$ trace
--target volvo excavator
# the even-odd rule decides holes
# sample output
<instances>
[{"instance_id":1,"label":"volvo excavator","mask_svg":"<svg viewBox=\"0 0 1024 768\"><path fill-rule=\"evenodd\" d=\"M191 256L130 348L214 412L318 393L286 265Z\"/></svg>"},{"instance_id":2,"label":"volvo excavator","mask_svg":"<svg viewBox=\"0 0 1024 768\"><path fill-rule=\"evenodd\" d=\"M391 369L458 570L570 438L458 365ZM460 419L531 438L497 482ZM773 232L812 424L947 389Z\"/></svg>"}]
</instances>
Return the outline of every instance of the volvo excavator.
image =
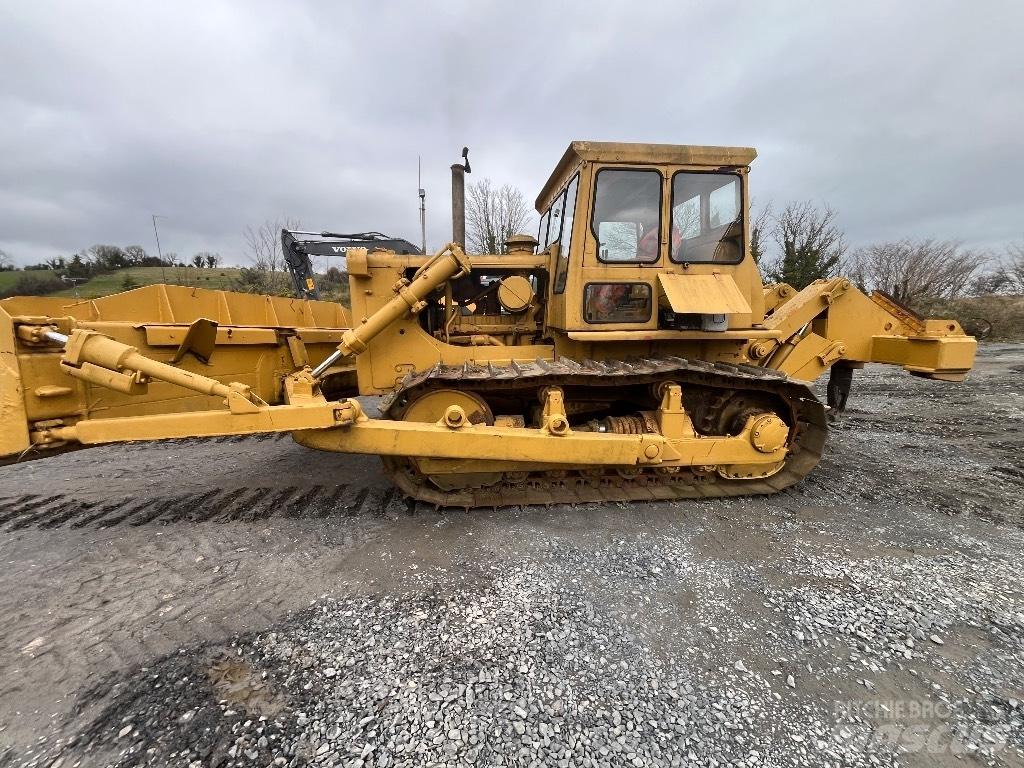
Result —
<instances>
[{"instance_id":1,"label":"volvo excavator","mask_svg":"<svg viewBox=\"0 0 1024 768\"><path fill-rule=\"evenodd\" d=\"M350 248L366 248L376 250L389 250L398 254L421 254L420 250L406 240L387 236L377 231L345 234L325 231L313 232L283 229L281 233L282 252L285 265L292 280L294 293L297 298L319 300L321 296L312 261L312 256L331 257L344 257Z\"/></svg>"},{"instance_id":2,"label":"volvo excavator","mask_svg":"<svg viewBox=\"0 0 1024 768\"><path fill-rule=\"evenodd\" d=\"M99 299L11 298L0 303L0 458L21 461L102 443L286 432L309 449L381 455L385 471L405 495L441 506L484 506L712 497L774 493L799 482L818 462L826 445L829 407L819 401L808 384L831 370L828 398L833 413L845 402L854 370L869 362L899 366L912 375L949 382L961 381L972 367L977 343L953 320L925 319L879 291L868 295L843 276L818 280L798 290L784 284L764 285L750 251L749 171L757 153L749 148L575 141L571 143L538 195L539 233L510 237L505 254L467 254L464 249L463 166L453 165L453 241L433 254L405 253L372 243L345 252L352 305L157 285ZM379 417L369 415L365 397L379 397Z\"/></svg>"}]
</instances>

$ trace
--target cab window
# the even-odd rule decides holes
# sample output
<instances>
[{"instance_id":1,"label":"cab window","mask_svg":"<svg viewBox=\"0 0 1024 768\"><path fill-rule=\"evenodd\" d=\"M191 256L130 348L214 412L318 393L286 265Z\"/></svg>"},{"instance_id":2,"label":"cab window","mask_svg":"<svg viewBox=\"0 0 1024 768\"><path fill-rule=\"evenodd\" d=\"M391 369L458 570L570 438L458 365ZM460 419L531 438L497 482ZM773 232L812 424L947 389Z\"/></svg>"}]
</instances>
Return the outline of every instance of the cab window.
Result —
<instances>
[{"instance_id":1,"label":"cab window","mask_svg":"<svg viewBox=\"0 0 1024 768\"><path fill-rule=\"evenodd\" d=\"M559 294L563 293L566 285L569 262L573 226L579 178L578 173L569 183L565 196L564 213L562 219L560 244L558 260L553 287L554 293Z\"/></svg>"},{"instance_id":2,"label":"cab window","mask_svg":"<svg viewBox=\"0 0 1024 768\"><path fill-rule=\"evenodd\" d=\"M538 243L538 250L543 251L546 246L545 243L547 235L548 225L550 216L548 211L545 211L540 220L537 239Z\"/></svg>"},{"instance_id":3,"label":"cab window","mask_svg":"<svg viewBox=\"0 0 1024 768\"><path fill-rule=\"evenodd\" d=\"M743 258L743 231L741 181L739 174L712 172L679 172L674 175L672 184L671 259L677 262L714 262L737 263Z\"/></svg>"},{"instance_id":4,"label":"cab window","mask_svg":"<svg viewBox=\"0 0 1024 768\"><path fill-rule=\"evenodd\" d=\"M662 177L659 171L606 168L597 173L591 229L598 242L598 259L604 262L651 263L659 258L661 216L661 195Z\"/></svg>"},{"instance_id":5,"label":"cab window","mask_svg":"<svg viewBox=\"0 0 1024 768\"><path fill-rule=\"evenodd\" d=\"M645 283L630 283L590 283L586 285L584 293L584 318L587 323L647 323L652 317L651 286Z\"/></svg>"},{"instance_id":6,"label":"cab window","mask_svg":"<svg viewBox=\"0 0 1024 768\"><path fill-rule=\"evenodd\" d=\"M551 244L558 241L561 233L562 216L565 199L565 192L563 191L552 203L550 207L550 217L548 230L546 238L544 242L544 249L548 248Z\"/></svg>"}]
</instances>

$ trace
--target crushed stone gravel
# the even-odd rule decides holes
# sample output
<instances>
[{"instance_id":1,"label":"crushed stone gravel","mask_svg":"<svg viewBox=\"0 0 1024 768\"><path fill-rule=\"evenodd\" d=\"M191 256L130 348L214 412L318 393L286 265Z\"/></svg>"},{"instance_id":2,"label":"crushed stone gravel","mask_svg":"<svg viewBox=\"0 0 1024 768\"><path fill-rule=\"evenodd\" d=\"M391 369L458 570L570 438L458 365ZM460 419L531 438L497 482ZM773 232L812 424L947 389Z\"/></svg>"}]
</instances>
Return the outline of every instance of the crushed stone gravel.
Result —
<instances>
[{"instance_id":1,"label":"crushed stone gravel","mask_svg":"<svg viewBox=\"0 0 1024 768\"><path fill-rule=\"evenodd\" d=\"M243 517L220 524L194 524L168 504L166 525L113 523L105 534L83 527L8 533L6 592L27 596L3 603L14 623L6 651L1 643L0 767L127 766L566 766L1019 766L1024 764L1024 538L1022 442L1024 347L992 344L967 382L954 388L874 366L856 374L852 411L834 428L822 466L792 491L769 498L466 513L412 509L376 485L375 464L260 441L84 451L47 465L7 468L0 482L10 496L45 475L66 493L89 494L88 519L105 513L112 476L121 484L162 482L154 467L179 466L202 498L221 483L224 467L262 487L309 471L353 481L347 496L326 488L322 509L304 513L301 503L265 519L233 496ZM147 610L82 634L72 629L98 621L108 591L115 588L123 603L146 602ZM76 555L43 561L38 553L78 537L83 548L104 548L104 559L83 569ZM62 680L48 699L74 701L67 716L21 712L19 698L46 703L45 680ZM205 611L237 614L229 631L195 632ZM127 637L158 631L166 646L129 656ZM49 677L43 671L62 664L79 676ZM110 649L126 655L119 665L101 655ZM148 559L136 562L125 554L141 548Z\"/></svg>"},{"instance_id":2,"label":"crushed stone gravel","mask_svg":"<svg viewBox=\"0 0 1024 768\"><path fill-rule=\"evenodd\" d=\"M630 536L586 547L558 538L535 543L529 556L496 557L473 587L441 588L444 574L416 569L404 577L405 590L390 595L326 598L269 632L236 638L232 644L177 653L104 692L105 708L65 749L116 765L345 766L364 768L423 765L568 766L898 766L912 741L889 738L884 714L861 707L889 673L918 679L917 700L947 713L935 746L994 766L1024 757L1024 708L1007 690L1024 683L1024 605L1014 548L1024 543L1019 533L1005 550L965 539L960 550L862 558L846 548L796 546L774 564L709 558L699 553L698 524L690 535ZM965 627L986 636L987 652L966 658L951 656L928 638ZM937 520L923 517L915 523L916 538ZM834 691L835 699L805 694L811 688Z\"/></svg>"}]
</instances>

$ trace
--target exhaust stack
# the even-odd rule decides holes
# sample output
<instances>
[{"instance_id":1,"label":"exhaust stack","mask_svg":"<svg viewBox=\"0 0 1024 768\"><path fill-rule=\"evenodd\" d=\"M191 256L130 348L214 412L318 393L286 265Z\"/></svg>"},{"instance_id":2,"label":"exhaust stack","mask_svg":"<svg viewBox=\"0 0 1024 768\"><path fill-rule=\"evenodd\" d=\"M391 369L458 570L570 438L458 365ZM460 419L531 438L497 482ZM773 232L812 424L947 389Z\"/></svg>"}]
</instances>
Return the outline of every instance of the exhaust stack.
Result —
<instances>
[{"instance_id":1,"label":"exhaust stack","mask_svg":"<svg viewBox=\"0 0 1024 768\"><path fill-rule=\"evenodd\" d=\"M461 153L465 164L455 164L451 165L452 179L452 209L453 241L464 250L466 245L465 192L465 174L472 173L468 159L468 147L464 147Z\"/></svg>"}]
</instances>

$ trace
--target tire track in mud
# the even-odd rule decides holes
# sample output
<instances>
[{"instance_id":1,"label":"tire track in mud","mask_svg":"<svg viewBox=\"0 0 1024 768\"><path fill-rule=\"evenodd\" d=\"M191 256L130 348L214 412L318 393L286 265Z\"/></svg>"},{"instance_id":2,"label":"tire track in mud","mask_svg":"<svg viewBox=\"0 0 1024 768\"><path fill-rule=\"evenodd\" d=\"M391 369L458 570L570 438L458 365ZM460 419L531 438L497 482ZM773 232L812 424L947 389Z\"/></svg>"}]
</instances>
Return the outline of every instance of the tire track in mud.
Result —
<instances>
[{"instance_id":1,"label":"tire track in mud","mask_svg":"<svg viewBox=\"0 0 1024 768\"><path fill-rule=\"evenodd\" d=\"M274 518L301 519L323 519L331 517L384 517L396 496L394 489L382 490L354 487L348 483L330 486L316 485L304 488L295 486L216 489L182 494L154 496L149 498L127 497L108 500L86 501L62 494L47 496L34 495L0 498L0 530L9 532L33 528L52 530L62 528L110 528L121 525L139 526L187 523L217 523L265 521Z\"/></svg>"},{"instance_id":2,"label":"tire track in mud","mask_svg":"<svg viewBox=\"0 0 1024 768\"><path fill-rule=\"evenodd\" d=\"M4 499L0 504L0 525L6 524L16 518L27 510L38 509L43 505L56 501L63 500L64 497L60 495L45 497L37 495L27 495L9 499Z\"/></svg>"},{"instance_id":3,"label":"tire track in mud","mask_svg":"<svg viewBox=\"0 0 1024 768\"><path fill-rule=\"evenodd\" d=\"M73 494L50 496L0 495L1 531L19 531L9 539L14 551L27 553L7 564L9 584L26 584L25 589L5 590L0 612L14 618L0 635L0 699L19 702L22 710L62 706L50 691L74 691L114 669L128 668L201 641L223 644L238 632L262 630L337 585L337 577L328 567L388 532L375 516L400 512L383 488L367 495L358 511L352 508L360 486L335 485L217 488L212 483L142 496L126 496L121 488L107 498L78 498ZM310 520L310 528L283 536L263 533L262 519ZM35 727L31 713L14 727L27 734ZM77 536L61 535L73 528L82 529Z\"/></svg>"}]
</instances>

